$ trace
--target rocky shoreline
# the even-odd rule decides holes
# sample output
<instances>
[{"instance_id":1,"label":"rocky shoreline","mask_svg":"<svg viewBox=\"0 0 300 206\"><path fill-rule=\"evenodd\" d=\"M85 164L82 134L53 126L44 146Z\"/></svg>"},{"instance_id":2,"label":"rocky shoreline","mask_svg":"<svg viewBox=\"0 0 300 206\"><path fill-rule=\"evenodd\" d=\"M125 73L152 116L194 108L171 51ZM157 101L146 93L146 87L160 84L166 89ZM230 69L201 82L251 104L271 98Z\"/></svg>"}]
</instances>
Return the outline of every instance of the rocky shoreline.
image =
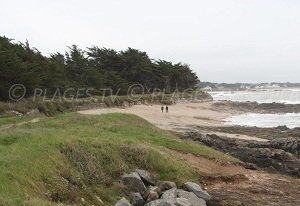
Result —
<instances>
[{"instance_id":1,"label":"rocky shoreline","mask_svg":"<svg viewBox=\"0 0 300 206\"><path fill-rule=\"evenodd\" d=\"M243 102L223 101L217 101L212 105L215 110L228 111L253 112L251 113L299 113L300 111L300 104L294 104L274 103L267 103L247 102Z\"/></svg>"},{"instance_id":2,"label":"rocky shoreline","mask_svg":"<svg viewBox=\"0 0 300 206\"><path fill-rule=\"evenodd\" d=\"M197 131L215 132L219 132L231 134L245 135L252 136L265 139L268 140L273 140L279 138L300 137L300 127L291 129L285 126L280 126L272 128L264 128L254 127L234 126L221 126L217 127L199 126L194 126L193 128L199 130Z\"/></svg>"},{"instance_id":3,"label":"rocky shoreline","mask_svg":"<svg viewBox=\"0 0 300 206\"><path fill-rule=\"evenodd\" d=\"M245 140L224 137L213 134L204 135L196 130L191 130L186 132L183 136L183 138L193 140L214 148L238 158L245 163L245 167L249 169L254 169L261 168L269 171L276 172L293 176L300 178L300 161L299 157L300 151L300 144L299 137L279 138L265 142L260 142Z\"/></svg>"}]
</instances>

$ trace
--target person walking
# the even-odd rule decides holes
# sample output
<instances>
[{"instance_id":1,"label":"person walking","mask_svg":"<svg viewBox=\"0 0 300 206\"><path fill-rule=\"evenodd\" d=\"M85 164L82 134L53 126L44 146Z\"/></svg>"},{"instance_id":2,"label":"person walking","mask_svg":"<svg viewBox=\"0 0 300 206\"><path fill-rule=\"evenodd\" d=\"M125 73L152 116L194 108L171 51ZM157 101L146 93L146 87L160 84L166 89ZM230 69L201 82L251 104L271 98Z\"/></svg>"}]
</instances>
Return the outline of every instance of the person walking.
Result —
<instances>
[{"instance_id":1,"label":"person walking","mask_svg":"<svg viewBox=\"0 0 300 206\"><path fill-rule=\"evenodd\" d=\"M161 108L162 114L164 110L164 106L162 106Z\"/></svg>"},{"instance_id":2,"label":"person walking","mask_svg":"<svg viewBox=\"0 0 300 206\"><path fill-rule=\"evenodd\" d=\"M166 113L168 113L168 106L166 106Z\"/></svg>"}]
</instances>

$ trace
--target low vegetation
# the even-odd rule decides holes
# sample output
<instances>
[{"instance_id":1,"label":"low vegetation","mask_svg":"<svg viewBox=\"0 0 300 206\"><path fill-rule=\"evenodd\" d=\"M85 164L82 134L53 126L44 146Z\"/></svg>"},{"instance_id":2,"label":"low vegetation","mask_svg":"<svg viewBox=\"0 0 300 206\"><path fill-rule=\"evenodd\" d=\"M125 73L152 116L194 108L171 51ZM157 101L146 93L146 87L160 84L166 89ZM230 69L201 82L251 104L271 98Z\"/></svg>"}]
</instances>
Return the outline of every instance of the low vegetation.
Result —
<instances>
[{"instance_id":1,"label":"low vegetation","mask_svg":"<svg viewBox=\"0 0 300 206\"><path fill-rule=\"evenodd\" d=\"M91 205L101 205L101 200L106 205L111 205L124 194L118 183L118 179L120 175L138 168L146 169L156 175L157 179L172 180L180 185L187 180L200 181L201 175L191 168L172 151L190 153L224 161L237 161L236 159L199 144L181 140L168 132L159 129L137 116L124 114L109 114L98 116L81 115L76 113L67 113L49 117L41 117L39 122L23 124L12 128L0 128L0 205L55 205L59 203L66 205L80 204ZM2 118L2 124L11 123L10 118L6 121Z\"/></svg>"},{"instance_id":2,"label":"low vegetation","mask_svg":"<svg viewBox=\"0 0 300 206\"><path fill-rule=\"evenodd\" d=\"M157 93L138 95L126 96L128 95L120 96L93 96L86 98L82 98L76 99L69 97L57 97L52 99L39 97L40 98L31 97L15 102L7 101L9 102L0 102L0 116L9 117L7 116L25 115L33 110L38 110L38 112L43 114L47 116L52 116L56 114L65 112L76 111L83 108L98 107L119 107L128 106L141 103L142 104L159 104L170 105L174 103L182 100L197 101L207 101L212 99L209 94L200 90L195 90L189 91L184 92L176 92L167 94L163 93Z\"/></svg>"}]
</instances>

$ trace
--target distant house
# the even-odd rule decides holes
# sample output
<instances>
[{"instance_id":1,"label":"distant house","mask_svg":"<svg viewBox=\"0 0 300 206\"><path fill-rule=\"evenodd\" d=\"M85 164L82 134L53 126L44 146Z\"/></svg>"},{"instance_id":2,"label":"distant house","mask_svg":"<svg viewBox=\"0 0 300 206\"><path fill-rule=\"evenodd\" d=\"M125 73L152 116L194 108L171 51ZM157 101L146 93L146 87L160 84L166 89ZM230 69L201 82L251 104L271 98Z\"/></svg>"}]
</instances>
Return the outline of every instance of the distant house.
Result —
<instances>
[{"instance_id":1,"label":"distant house","mask_svg":"<svg viewBox=\"0 0 300 206\"><path fill-rule=\"evenodd\" d=\"M270 88L280 88L280 85L276 84L273 84L268 87Z\"/></svg>"},{"instance_id":2,"label":"distant house","mask_svg":"<svg viewBox=\"0 0 300 206\"><path fill-rule=\"evenodd\" d=\"M244 90L250 89L250 86L245 85L241 85L240 88Z\"/></svg>"},{"instance_id":3,"label":"distant house","mask_svg":"<svg viewBox=\"0 0 300 206\"><path fill-rule=\"evenodd\" d=\"M207 87L202 88L202 90L208 92L209 91L213 91L213 89L209 86L205 86Z\"/></svg>"}]
</instances>

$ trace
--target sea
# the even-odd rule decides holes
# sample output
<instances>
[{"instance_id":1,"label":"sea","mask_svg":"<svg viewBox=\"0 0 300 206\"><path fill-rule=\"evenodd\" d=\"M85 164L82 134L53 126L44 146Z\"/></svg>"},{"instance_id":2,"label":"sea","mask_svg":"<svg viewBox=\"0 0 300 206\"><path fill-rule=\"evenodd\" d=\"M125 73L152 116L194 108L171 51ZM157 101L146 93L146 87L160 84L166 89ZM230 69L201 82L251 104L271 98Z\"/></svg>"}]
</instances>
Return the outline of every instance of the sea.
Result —
<instances>
[{"instance_id":1,"label":"sea","mask_svg":"<svg viewBox=\"0 0 300 206\"><path fill-rule=\"evenodd\" d=\"M227 100L239 102L246 102L248 101L262 103L270 103L277 102L275 103L294 104L300 104L300 88L277 88L275 89L262 89L243 91L225 91L209 92L214 100ZM225 124L257 127L268 128L280 126L286 126L290 128L300 127L300 113L289 113L267 114L247 113L240 115L232 116L224 120Z\"/></svg>"}]
</instances>

